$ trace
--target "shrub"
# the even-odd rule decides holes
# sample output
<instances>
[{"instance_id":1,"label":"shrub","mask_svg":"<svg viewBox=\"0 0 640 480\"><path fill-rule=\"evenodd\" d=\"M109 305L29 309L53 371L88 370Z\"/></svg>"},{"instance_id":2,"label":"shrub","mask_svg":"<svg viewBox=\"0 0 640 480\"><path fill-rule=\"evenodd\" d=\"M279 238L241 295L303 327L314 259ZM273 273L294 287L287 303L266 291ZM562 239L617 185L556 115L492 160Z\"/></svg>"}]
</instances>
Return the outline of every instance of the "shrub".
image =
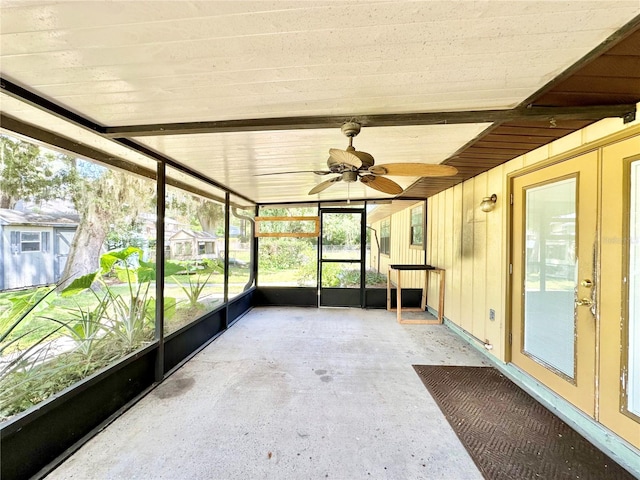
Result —
<instances>
[{"instance_id":1,"label":"shrub","mask_svg":"<svg viewBox=\"0 0 640 480\"><path fill-rule=\"evenodd\" d=\"M316 254L313 245L306 241L293 238L265 238L261 240L259 247L259 265L260 269L275 270L282 270L298 268L310 262L315 264L316 260Z\"/></svg>"},{"instance_id":2,"label":"shrub","mask_svg":"<svg viewBox=\"0 0 640 480\"><path fill-rule=\"evenodd\" d=\"M153 340L156 302L152 295L151 282L156 279L155 264L141 261L142 252L139 248L129 247L125 249L108 252L100 257L100 270L76 279L59 295L73 301L79 295L95 297L90 306L82 307L76 300L76 307L55 307L46 311L40 307L44 299L55 291L53 287L12 296L11 305L0 315L0 355L14 349L0 361L0 419L19 413L113 362L125 354L131 352ZM52 339L63 332L70 340L71 348L60 353L60 345ZM168 262L165 266L165 276L174 274L185 267ZM112 281L104 281L107 274L118 278L124 285L114 285ZM175 313L175 299L166 306ZM28 338L29 342L24 345L19 344ZM47 322L54 327L46 327Z\"/></svg>"}]
</instances>

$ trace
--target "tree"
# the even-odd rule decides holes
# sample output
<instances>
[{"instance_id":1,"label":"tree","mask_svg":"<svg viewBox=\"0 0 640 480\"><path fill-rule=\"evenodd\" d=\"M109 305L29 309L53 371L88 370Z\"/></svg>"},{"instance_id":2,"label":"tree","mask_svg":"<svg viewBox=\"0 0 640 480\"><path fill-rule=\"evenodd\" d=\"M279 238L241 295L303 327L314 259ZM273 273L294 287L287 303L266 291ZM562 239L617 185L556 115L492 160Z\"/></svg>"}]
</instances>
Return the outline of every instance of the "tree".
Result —
<instances>
[{"instance_id":1,"label":"tree","mask_svg":"<svg viewBox=\"0 0 640 480\"><path fill-rule=\"evenodd\" d=\"M135 228L141 210L155 204L155 190L153 181L142 179L130 173L106 168L97 164L54 152L43 152L37 145L0 135L0 208L14 208L18 200L33 201L63 199L72 201L80 219L62 277L63 287L74 278L92 272L97 268L107 234L112 230L126 231Z\"/></svg>"},{"instance_id":2,"label":"tree","mask_svg":"<svg viewBox=\"0 0 640 480\"><path fill-rule=\"evenodd\" d=\"M200 197L192 197L196 204L195 215L202 228L203 231L214 234L218 233L219 227L224 225L224 206L218 203L212 202Z\"/></svg>"},{"instance_id":3,"label":"tree","mask_svg":"<svg viewBox=\"0 0 640 480\"><path fill-rule=\"evenodd\" d=\"M155 186L152 181L138 177L130 173L109 169L85 161L66 157L72 167L72 200L81 219L72 243L62 279L63 286L69 283L73 278L91 273L97 268L102 249L109 231L124 224L136 224L141 211L155 204Z\"/></svg>"},{"instance_id":4,"label":"tree","mask_svg":"<svg viewBox=\"0 0 640 480\"><path fill-rule=\"evenodd\" d=\"M0 135L1 146L0 169L0 208L13 208L18 200L38 201L56 199L72 200L80 219L67 259L61 282L63 287L77 277L91 273L97 268L107 237L111 233L111 239L131 240L140 229L140 213L144 211L154 212L156 201L155 182L130 173L105 167L95 163L52 152L43 153L39 147L30 143ZM216 233L224 221L224 206L177 189L169 194L168 209L182 217L185 222L210 233ZM163 239L158 239L157 245L162 249Z\"/></svg>"},{"instance_id":5,"label":"tree","mask_svg":"<svg viewBox=\"0 0 640 480\"><path fill-rule=\"evenodd\" d=\"M176 188L169 188L167 194L167 215L175 217L185 223L191 224L194 230L199 230L213 234L219 234L224 223L224 205L187 192Z\"/></svg>"},{"instance_id":6,"label":"tree","mask_svg":"<svg viewBox=\"0 0 640 480\"><path fill-rule=\"evenodd\" d=\"M54 155L49 153L43 154L38 146L30 143L4 136L0 136L0 208L13 209L19 200L31 200L37 202L61 197L67 181L67 172L61 164L55 162Z\"/></svg>"}]
</instances>

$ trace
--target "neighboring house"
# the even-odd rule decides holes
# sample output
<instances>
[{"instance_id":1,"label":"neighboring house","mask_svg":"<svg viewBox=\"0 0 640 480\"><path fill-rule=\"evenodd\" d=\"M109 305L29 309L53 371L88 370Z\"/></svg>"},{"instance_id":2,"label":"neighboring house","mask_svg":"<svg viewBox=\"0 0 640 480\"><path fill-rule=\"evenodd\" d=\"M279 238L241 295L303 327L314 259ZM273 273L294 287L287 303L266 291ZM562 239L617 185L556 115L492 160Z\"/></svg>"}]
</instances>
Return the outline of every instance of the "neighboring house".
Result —
<instances>
[{"instance_id":1,"label":"neighboring house","mask_svg":"<svg viewBox=\"0 0 640 480\"><path fill-rule=\"evenodd\" d=\"M78 226L79 218L77 214L67 212L63 213L59 212L37 213L25 211L6 209L0 209L0 290L20 288L57 282L60 278L64 270L72 241Z\"/></svg>"},{"instance_id":2,"label":"neighboring house","mask_svg":"<svg viewBox=\"0 0 640 480\"><path fill-rule=\"evenodd\" d=\"M156 215L148 213L141 213L138 218L142 225L141 228L141 234L148 240L153 242L156 238L157 229L156 224ZM165 217L164 220L165 242L164 240L165 247L169 247L169 239L181 229L188 225L185 223L180 223L179 221L169 217Z\"/></svg>"},{"instance_id":3,"label":"neighboring house","mask_svg":"<svg viewBox=\"0 0 640 480\"><path fill-rule=\"evenodd\" d=\"M206 258L214 258L218 256L219 252L216 243L217 237L207 232L200 232L187 229L181 229L169 238L169 258L177 260L186 260Z\"/></svg>"}]
</instances>

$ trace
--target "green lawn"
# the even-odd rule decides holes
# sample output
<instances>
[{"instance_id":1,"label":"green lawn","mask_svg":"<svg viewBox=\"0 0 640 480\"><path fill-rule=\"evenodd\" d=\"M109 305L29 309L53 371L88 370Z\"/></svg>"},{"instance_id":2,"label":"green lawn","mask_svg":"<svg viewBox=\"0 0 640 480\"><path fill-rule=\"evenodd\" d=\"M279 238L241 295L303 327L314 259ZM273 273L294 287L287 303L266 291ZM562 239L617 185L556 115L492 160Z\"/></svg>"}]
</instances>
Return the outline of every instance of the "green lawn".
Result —
<instances>
[{"instance_id":1,"label":"green lawn","mask_svg":"<svg viewBox=\"0 0 640 480\"><path fill-rule=\"evenodd\" d=\"M2 343L6 345L13 340L18 339L5 349L4 354L17 350L27 348L44 337L49 341L64 335L66 331L61 325L52 319L62 322L76 322L80 316L80 311L89 312L94 311L105 292L97 292L97 296L89 290L69 297L63 297L54 292L47 296L11 333ZM165 279L165 295L174 301L168 301L168 307L174 315L167 315L166 323L172 331L171 322L183 324L185 315L193 320L216 307L222 300L224 289L224 274L215 272L213 274L201 273L190 275L176 275ZM36 287L17 291L0 292L0 336L9 329L14 320L7 315L11 307L10 299L16 296L36 292ZM245 267L230 267L229 290L231 295L241 293L249 279L249 269ZM122 296L125 300L130 298L129 286L125 284L110 284L109 288L113 294ZM197 308L193 308L184 289L188 291L206 282L198 298ZM155 298L155 283L150 283L147 298Z\"/></svg>"},{"instance_id":2,"label":"green lawn","mask_svg":"<svg viewBox=\"0 0 640 480\"><path fill-rule=\"evenodd\" d=\"M95 294L89 290L69 297L62 297L57 293L52 293L33 310L30 315L21 322L5 340L5 344L13 339L20 338L5 350L4 354L17 349L23 349L33 344L46 335L48 341L64 335L67 331L54 320L73 323L79 319L81 311L87 313L95 310L104 293L99 291ZM165 323L171 331L215 308L222 302L224 290L224 274L217 272L200 271L190 275L185 274L166 277L164 294L167 312ZM305 265L298 268L286 269L260 270L259 279L261 285L290 286L316 286L315 265ZM229 295L234 296L242 292L250 277L249 267L231 266L229 280ZM12 321L6 314L11 305L9 299L17 295L35 292L35 288L18 291L0 292L0 335L8 329ZM129 301L130 293L128 284L109 284L111 292ZM385 277L377 275L375 279L367 273L367 285L372 286L383 283ZM202 288L195 302L190 301L187 293ZM155 298L155 283L150 283L147 298ZM353 281L359 281L359 275L355 276Z\"/></svg>"}]
</instances>

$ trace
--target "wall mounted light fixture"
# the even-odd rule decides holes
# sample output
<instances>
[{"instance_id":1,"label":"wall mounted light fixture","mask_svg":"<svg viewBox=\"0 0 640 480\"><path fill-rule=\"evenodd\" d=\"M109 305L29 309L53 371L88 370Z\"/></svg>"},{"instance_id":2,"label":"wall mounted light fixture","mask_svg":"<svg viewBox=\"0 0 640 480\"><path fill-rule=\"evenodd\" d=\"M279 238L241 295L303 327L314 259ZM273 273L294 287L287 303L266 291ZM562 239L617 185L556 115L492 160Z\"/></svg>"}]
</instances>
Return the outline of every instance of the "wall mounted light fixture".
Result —
<instances>
[{"instance_id":1,"label":"wall mounted light fixture","mask_svg":"<svg viewBox=\"0 0 640 480\"><path fill-rule=\"evenodd\" d=\"M481 210L484 212L489 212L493 210L497 201L497 194L493 194L489 197L484 197L480 205Z\"/></svg>"}]
</instances>

